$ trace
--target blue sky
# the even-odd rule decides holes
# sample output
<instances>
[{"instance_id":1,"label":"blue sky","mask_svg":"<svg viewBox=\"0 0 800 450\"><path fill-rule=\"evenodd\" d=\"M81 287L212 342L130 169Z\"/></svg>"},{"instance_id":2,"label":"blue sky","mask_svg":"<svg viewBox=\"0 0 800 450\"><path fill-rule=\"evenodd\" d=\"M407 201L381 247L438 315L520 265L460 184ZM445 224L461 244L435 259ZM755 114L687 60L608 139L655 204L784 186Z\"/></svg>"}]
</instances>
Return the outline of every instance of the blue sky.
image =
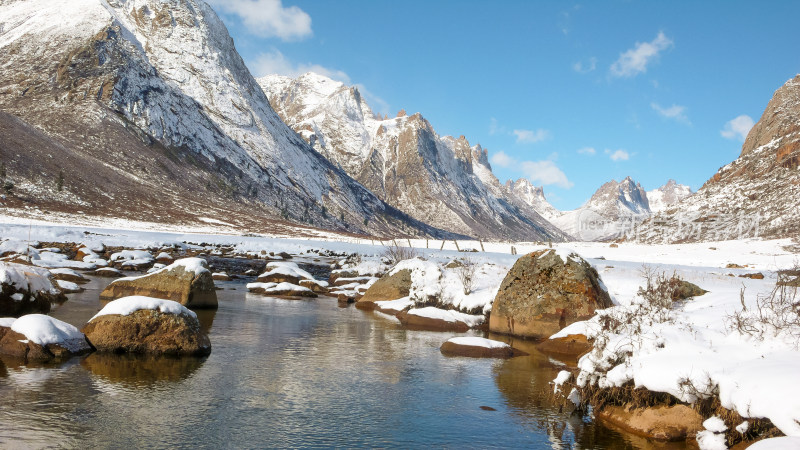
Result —
<instances>
[{"instance_id":1,"label":"blue sky","mask_svg":"<svg viewBox=\"0 0 800 450\"><path fill-rule=\"evenodd\" d=\"M670 177L697 190L720 167L738 157L745 132L759 118L774 91L800 71L800 33L796 33L800 2L672 1L596 1L583 3L523 1L373 1L211 0L234 39L237 48L256 77L272 72L295 76L310 69L360 87L374 109L392 116L401 109L422 113L440 134L462 135L488 149L495 173L502 181L524 177L544 187L549 201L562 210L582 205L602 183L630 175L648 190L664 184Z\"/></svg>"}]
</instances>

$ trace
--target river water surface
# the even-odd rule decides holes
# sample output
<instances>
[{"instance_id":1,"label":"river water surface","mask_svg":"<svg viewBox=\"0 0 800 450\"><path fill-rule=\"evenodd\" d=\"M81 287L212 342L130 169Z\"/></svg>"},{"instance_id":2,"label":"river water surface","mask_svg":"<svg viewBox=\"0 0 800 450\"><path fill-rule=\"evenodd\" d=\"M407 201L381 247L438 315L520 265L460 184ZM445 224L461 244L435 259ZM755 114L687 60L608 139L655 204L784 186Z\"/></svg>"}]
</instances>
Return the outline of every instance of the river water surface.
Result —
<instances>
[{"instance_id":1,"label":"river water surface","mask_svg":"<svg viewBox=\"0 0 800 450\"><path fill-rule=\"evenodd\" d=\"M247 293L242 282L217 282L220 306L217 312L199 312L200 320L211 336L212 354L206 358L143 358L94 354L54 366L26 367L0 362L0 443L4 447L69 447L92 448L173 447L229 448L298 447L385 447L644 448L654 444L604 427L583 418L562 413L548 403L545 393L559 369L559 363L535 351L526 341L512 343L532 355L505 360L443 357L437 348L455 333L405 331L392 317L338 306L335 299L285 300ZM80 327L100 309L99 292L110 280L93 278L84 293L71 295L69 301L53 309L51 315Z\"/></svg>"}]
</instances>

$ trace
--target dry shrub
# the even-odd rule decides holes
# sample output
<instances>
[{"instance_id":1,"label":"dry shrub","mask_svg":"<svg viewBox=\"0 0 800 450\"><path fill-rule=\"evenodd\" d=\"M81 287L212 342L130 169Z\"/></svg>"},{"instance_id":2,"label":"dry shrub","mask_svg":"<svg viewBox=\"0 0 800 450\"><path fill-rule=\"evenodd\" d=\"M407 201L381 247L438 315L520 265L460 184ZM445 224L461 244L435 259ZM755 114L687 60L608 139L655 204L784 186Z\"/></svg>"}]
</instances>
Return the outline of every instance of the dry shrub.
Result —
<instances>
[{"instance_id":1,"label":"dry shrub","mask_svg":"<svg viewBox=\"0 0 800 450\"><path fill-rule=\"evenodd\" d=\"M741 310L726 317L729 329L754 338L760 340L770 337L785 336L795 342L795 348L800 347L800 294L800 288L787 284L777 283L768 294L759 294L756 299L755 309L748 310L744 300L744 286L740 292Z\"/></svg>"},{"instance_id":2,"label":"dry shrub","mask_svg":"<svg viewBox=\"0 0 800 450\"><path fill-rule=\"evenodd\" d=\"M394 265L401 261L415 258L419 255L413 247L403 247L399 245L394 240L391 245L384 246L384 251L382 255L386 260L389 265Z\"/></svg>"},{"instance_id":3,"label":"dry shrub","mask_svg":"<svg viewBox=\"0 0 800 450\"><path fill-rule=\"evenodd\" d=\"M467 295L471 293L474 285L476 272L478 267L477 263L470 258L465 258L461 261L461 265L455 268L456 273L462 285L464 294Z\"/></svg>"}]
</instances>

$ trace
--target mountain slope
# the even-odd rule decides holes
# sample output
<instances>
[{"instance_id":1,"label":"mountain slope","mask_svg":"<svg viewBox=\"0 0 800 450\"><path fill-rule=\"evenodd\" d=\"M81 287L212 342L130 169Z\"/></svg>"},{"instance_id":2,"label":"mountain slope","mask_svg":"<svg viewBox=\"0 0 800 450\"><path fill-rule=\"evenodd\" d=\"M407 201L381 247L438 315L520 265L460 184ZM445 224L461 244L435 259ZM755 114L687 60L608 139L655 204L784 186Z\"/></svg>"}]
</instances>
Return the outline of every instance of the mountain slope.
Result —
<instances>
[{"instance_id":1,"label":"mountain slope","mask_svg":"<svg viewBox=\"0 0 800 450\"><path fill-rule=\"evenodd\" d=\"M630 178L626 178L619 182L613 180L602 185L585 204L575 210L565 212L559 217L554 219L553 223L579 240L605 240L618 237L634 224L643 220L651 214L647 195L641 185Z\"/></svg>"},{"instance_id":2,"label":"mountain slope","mask_svg":"<svg viewBox=\"0 0 800 450\"><path fill-rule=\"evenodd\" d=\"M478 146L471 146L465 137L439 136L428 121L419 113L408 116L403 112L391 119L375 115L357 89L314 73L308 73L294 79L273 75L258 79L279 116L321 154L340 167L382 199L420 221L454 232L478 237L523 240L563 240L566 236L531 208L520 207L512 203L508 192L492 173L485 150Z\"/></svg>"},{"instance_id":3,"label":"mountain slope","mask_svg":"<svg viewBox=\"0 0 800 450\"><path fill-rule=\"evenodd\" d=\"M736 239L757 236L767 238L800 237L800 74L787 82L775 92L758 123L751 129L742 148L739 158L723 167L693 195L681 201L642 224L637 234L631 237L646 242L685 242Z\"/></svg>"},{"instance_id":4,"label":"mountain slope","mask_svg":"<svg viewBox=\"0 0 800 450\"><path fill-rule=\"evenodd\" d=\"M563 214L562 212L551 205L546 199L544 194L543 187L535 187L526 178L521 178L515 181L508 180L505 185L506 188L512 197L512 201L516 204L524 204L531 208L551 223Z\"/></svg>"},{"instance_id":5,"label":"mountain slope","mask_svg":"<svg viewBox=\"0 0 800 450\"><path fill-rule=\"evenodd\" d=\"M20 154L5 143L0 152L17 187L14 202L67 210L78 204L100 215L158 217L163 221L188 220L199 213L232 215L243 223L257 224L268 218L356 232L429 234L448 235L410 218L386 204L316 152L279 119L238 54L224 25L210 7L200 0L130 0L125 2L98 0L30 0L5 2L0 10L0 54L0 109L17 117L26 128L38 130L60 150L49 153L50 160L34 153ZM63 169L65 190L41 189ZM40 163L39 171L30 169Z\"/></svg>"},{"instance_id":6,"label":"mountain slope","mask_svg":"<svg viewBox=\"0 0 800 450\"><path fill-rule=\"evenodd\" d=\"M679 184L671 178L665 185L647 192L647 197L650 209L652 213L664 212L668 207L693 194L689 186Z\"/></svg>"}]
</instances>

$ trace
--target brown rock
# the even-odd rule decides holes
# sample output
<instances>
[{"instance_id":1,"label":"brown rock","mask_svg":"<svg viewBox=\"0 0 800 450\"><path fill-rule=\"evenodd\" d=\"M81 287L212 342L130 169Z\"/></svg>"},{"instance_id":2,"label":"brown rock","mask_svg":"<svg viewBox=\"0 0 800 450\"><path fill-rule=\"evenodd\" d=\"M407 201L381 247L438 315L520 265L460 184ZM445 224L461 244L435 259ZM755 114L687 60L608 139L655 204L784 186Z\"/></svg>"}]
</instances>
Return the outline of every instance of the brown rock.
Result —
<instances>
[{"instance_id":1,"label":"brown rock","mask_svg":"<svg viewBox=\"0 0 800 450\"><path fill-rule=\"evenodd\" d=\"M612 424L629 432L654 439L669 441L680 441L694 438L697 432L704 429L702 425L703 419L695 410L685 405L680 404L671 406L658 406L642 408L636 408L607 405L595 411L595 415L600 421Z\"/></svg>"},{"instance_id":2,"label":"brown rock","mask_svg":"<svg viewBox=\"0 0 800 450\"><path fill-rule=\"evenodd\" d=\"M216 281L231 281L231 277L225 273L215 273L213 274L212 275L212 279Z\"/></svg>"},{"instance_id":3,"label":"brown rock","mask_svg":"<svg viewBox=\"0 0 800 450\"><path fill-rule=\"evenodd\" d=\"M92 273L96 276L114 278L124 277L124 274L122 272L114 268L106 267L104 268L99 268Z\"/></svg>"},{"instance_id":4,"label":"brown rock","mask_svg":"<svg viewBox=\"0 0 800 450\"><path fill-rule=\"evenodd\" d=\"M725 268L740 269L744 268L745 267L734 263L728 263Z\"/></svg>"},{"instance_id":5,"label":"brown rock","mask_svg":"<svg viewBox=\"0 0 800 450\"><path fill-rule=\"evenodd\" d=\"M750 273L748 274L744 274L738 276L740 277L754 279L764 279L764 275L761 273Z\"/></svg>"},{"instance_id":6,"label":"brown rock","mask_svg":"<svg viewBox=\"0 0 800 450\"><path fill-rule=\"evenodd\" d=\"M296 285L299 285L301 278L296 276L289 275L277 273L266 273L258 276L256 281L266 283L270 282L277 283L288 283Z\"/></svg>"},{"instance_id":7,"label":"brown rock","mask_svg":"<svg viewBox=\"0 0 800 450\"><path fill-rule=\"evenodd\" d=\"M414 314L409 314L409 311L403 311L395 315L401 323L407 328L412 330L429 331L446 331L465 332L469 330L469 325L464 322L458 321L450 322L440 319L419 316Z\"/></svg>"},{"instance_id":8,"label":"brown rock","mask_svg":"<svg viewBox=\"0 0 800 450\"><path fill-rule=\"evenodd\" d=\"M342 292L339 292L337 296L337 301L340 303L352 303L356 302L356 298L354 294L350 294Z\"/></svg>"},{"instance_id":9,"label":"brown rock","mask_svg":"<svg viewBox=\"0 0 800 450\"><path fill-rule=\"evenodd\" d=\"M683 300L699 296L709 292L705 290L694 284L684 280L680 280L680 283L677 287L673 293L673 301L678 300Z\"/></svg>"},{"instance_id":10,"label":"brown rock","mask_svg":"<svg viewBox=\"0 0 800 450\"><path fill-rule=\"evenodd\" d=\"M546 339L537 345L537 349L545 353L553 354L573 358L578 358L591 350L593 346L583 334L575 334L560 338L552 339Z\"/></svg>"},{"instance_id":11,"label":"brown rock","mask_svg":"<svg viewBox=\"0 0 800 450\"><path fill-rule=\"evenodd\" d=\"M369 288L361 299L356 303L356 307L363 309L375 309L375 301L380 301L395 300L409 295L411 284L411 270L404 269L398 271L392 275L387 274L382 277Z\"/></svg>"},{"instance_id":12,"label":"brown rock","mask_svg":"<svg viewBox=\"0 0 800 450\"><path fill-rule=\"evenodd\" d=\"M77 273L52 273L54 279L59 280L72 282L82 284L89 282L89 279L76 272Z\"/></svg>"},{"instance_id":13,"label":"brown rock","mask_svg":"<svg viewBox=\"0 0 800 450\"><path fill-rule=\"evenodd\" d=\"M327 294L329 289L325 287L313 280L300 280L300 286L305 287L311 289L314 293L321 294Z\"/></svg>"},{"instance_id":14,"label":"brown rock","mask_svg":"<svg viewBox=\"0 0 800 450\"><path fill-rule=\"evenodd\" d=\"M565 262L556 252L547 249L528 254L520 258L505 277L499 289L490 317L489 329L493 332L536 338L547 338L571 323L588 319L594 315L596 309L609 308L612 304L607 292L601 288L600 279L595 269L578 255L574 255Z\"/></svg>"},{"instance_id":15,"label":"brown rock","mask_svg":"<svg viewBox=\"0 0 800 450\"><path fill-rule=\"evenodd\" d=\"M490 348L478 346L462 345L453 342L447 341L440 348L440 352L446 356L459 356L477 358L509 358L515 356L522 356L527 354L509 347Z\"/></svg>"},{"instance_id":16,"label":"brown rock","mask_svg":"<svg viewBox=\"0 0 800 450\"><path fill-rule=\"evenodd\" d=\"M199 321L196 317L183 314L167 314L154 310L138 310L127 316L115 315L107 315L96 317L81 330L96 349L103 352L175 355L193 355L200 356L210 354L211 346L208 336L201 330Z\"/></svg>"},{"instance_id":17,"label":"brown rock","mask_svg":"<svg viewBox=\"0 0 800 450\"><path fill-rule=\"evenodd\" d=\"M176 301L189 308L218 308L218 303L214 283L211 273L207 270L196 273L191 270L186 270L183 264L189 259L183 259L158 272L139 277L116 280L107 286L100 296L100 300L112 300L124 297L138 295ZM198 259L194 263L200 264L207 268L206 260Z\"/></svg>"}]
</instances>

